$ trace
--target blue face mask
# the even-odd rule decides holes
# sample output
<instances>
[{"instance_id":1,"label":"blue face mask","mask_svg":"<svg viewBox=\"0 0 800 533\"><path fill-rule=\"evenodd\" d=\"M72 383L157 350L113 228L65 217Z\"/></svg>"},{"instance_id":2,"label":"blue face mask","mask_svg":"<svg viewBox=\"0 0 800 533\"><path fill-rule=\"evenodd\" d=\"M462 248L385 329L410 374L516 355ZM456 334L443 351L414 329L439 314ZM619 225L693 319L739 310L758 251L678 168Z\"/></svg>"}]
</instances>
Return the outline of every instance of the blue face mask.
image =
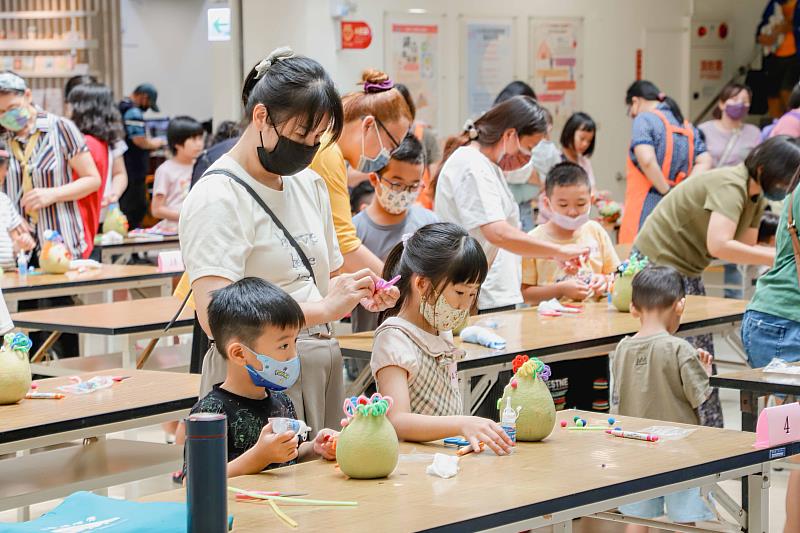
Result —
<instances>
[{"instance_id":1,"label":"blue face mask","mask_svg":"<svg viewBox=\"0 0 800 533\"><path fill-rule=\"evenodd\" d=\"M374 123L376 134L381 148L378 154L373 158L367 157L365 153L365 140L362 133L362 152L357 165L357 170L364 173L377 173L384 169L389 163L391 156L390 151L383 145L378 128L378 122L377 119Z\"/></svg>"},{"instance_id":2,"label":"blue face mask","mask_svg":"<svg viewBox=\"0 0 800 533\"><path fill-rule=\"evenodd\" d=\"M291 387L298 380L300 373L300 363L298 355L289 361L279 361L265 355L260 354L245 346L245 348L253 354L261 362L263 369L258 371L250 365L245 366L254 384L259 387L264 387L270 390L277 391L282 391Z\"/></svg>"}]
</instances>

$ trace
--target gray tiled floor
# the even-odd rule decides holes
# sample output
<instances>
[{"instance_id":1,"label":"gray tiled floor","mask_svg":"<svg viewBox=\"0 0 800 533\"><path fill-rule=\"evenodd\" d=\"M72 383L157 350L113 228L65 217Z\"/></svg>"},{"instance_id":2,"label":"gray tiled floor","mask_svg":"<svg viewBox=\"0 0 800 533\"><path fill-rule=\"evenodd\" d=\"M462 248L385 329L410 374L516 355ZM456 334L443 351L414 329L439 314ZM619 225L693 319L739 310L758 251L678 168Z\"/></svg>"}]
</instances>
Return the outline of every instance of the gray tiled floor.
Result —
<instances>
[{"instance_id":1,"label":"gray tiled floor","mask_svg":"<svg viewBox=\"0 0 800 533\"><path fill-rule=\"evenodd\" d=\"M782 533L785 514L784 502L788 472L774 472L772 479L772 488L770 494L770 533ZM109 495L113 497L135 498L145 495L172 489L174 486L168 476L161 476L121 486L109 488ZM721 396L726 428L733 429L740 429L740 416L738 408L738 396L737 392L722 390ZM574 528L577 533L601 533L622 532L625 528L618 524L591 519L583 519L575 522ZM164 435L160 427L156 426L126 433L125 438L134 438L142 441L163 442ZM31 510L32 517L36 517L57 505L58 501L52 501L33 506ZM722 487L738 501L739 487L738 482L725 482ZM723 343L718 342L717 349L721 360L731 356L729 350ZM0 522L14 521L16 517L15 511L0 512Z\"/></svg>"}]
</instances>

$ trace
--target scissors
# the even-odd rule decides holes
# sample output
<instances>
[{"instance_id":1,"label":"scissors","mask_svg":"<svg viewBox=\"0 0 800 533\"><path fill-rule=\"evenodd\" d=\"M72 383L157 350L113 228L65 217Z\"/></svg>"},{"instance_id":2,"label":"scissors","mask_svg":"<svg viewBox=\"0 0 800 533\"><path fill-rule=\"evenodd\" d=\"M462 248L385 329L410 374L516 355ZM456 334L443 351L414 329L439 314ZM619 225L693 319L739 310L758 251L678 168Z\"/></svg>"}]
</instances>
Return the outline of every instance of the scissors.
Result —
<instances>
[{"instance_id":1,"label":"scissors","mask_svg":"<svg viewBox=\"0 0 800 533\"><path fill-rule=\"evenodd\" d=\"M443 440L445 446L454 446L461 447L470 445L470 442L460 437L450 437Z\"/></svg>"}]
</instances>

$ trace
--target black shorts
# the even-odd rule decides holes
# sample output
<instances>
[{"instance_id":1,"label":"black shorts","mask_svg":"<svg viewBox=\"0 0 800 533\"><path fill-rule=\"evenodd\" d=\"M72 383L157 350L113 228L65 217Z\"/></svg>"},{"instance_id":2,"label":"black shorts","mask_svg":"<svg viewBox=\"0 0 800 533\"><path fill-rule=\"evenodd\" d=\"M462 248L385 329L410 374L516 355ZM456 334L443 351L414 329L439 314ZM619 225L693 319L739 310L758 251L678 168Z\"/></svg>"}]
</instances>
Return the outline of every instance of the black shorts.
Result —
<instances>
[{"instance_id":1,"label":"black shorts","mask_svg":"<svg viewBox=\"0 0 800 533\"><path fill-rule=\"evenodd\" d=\"M770 55L765 58L765 68L767 76L767 93L768 97L775 97L779 96L781 91L791 91L800 79L800 60L797 55L785 57L778 57L774 55Z\"/></svg>"}]
</instances>

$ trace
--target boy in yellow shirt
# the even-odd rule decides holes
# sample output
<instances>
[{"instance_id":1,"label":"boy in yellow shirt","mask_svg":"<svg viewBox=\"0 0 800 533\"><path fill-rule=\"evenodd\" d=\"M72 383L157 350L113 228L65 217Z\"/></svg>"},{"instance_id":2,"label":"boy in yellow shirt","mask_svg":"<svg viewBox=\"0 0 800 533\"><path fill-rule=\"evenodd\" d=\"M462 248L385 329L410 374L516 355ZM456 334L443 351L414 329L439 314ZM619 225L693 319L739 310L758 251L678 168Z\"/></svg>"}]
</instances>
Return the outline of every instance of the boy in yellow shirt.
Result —
<instances>
[{"instance_id":1,"label":"boy in yellow shirt","mask_svg":"<svg viewBox=\"0 0 800 533\"><path fill-rule=\"evenodd\" d=\"M608 233L598 222L588 219L592 203L591 183L582 166L569 162L561 162L550 170L545 183L545 205L552 213L549 221L533 229L529 234L538 239L560 244L578 244L590 247L589 257L583 260L577 274L568 274L563 265L554 260L527 258L523 259L522 292L525 302L532 305L554 298L582 301L593 295L599 296L607 292L608 276L613 273L620 262Z\"/></svg>"}]
</instances>

